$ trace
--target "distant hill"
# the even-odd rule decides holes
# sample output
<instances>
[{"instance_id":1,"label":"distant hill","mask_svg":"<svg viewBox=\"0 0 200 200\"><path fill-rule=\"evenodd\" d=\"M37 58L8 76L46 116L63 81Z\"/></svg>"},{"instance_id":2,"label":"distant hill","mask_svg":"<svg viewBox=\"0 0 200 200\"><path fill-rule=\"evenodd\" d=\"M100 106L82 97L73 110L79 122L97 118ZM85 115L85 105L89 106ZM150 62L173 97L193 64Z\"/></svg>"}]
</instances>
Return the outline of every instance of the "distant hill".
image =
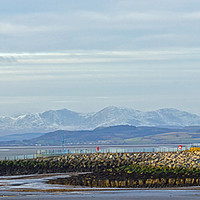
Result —
<instances>
[{"instance_id":1,"label":"distant hill","mask_svg":"<svg viewBox=\"0 0 200 200\"><path fill-rule=\"evenodd\" d=\"M47 133L41 136L27 140L19 141L15 140L15 141L4 142L0 142L0 145L34 145L39 144L47 146L62 146L62 139L64 139L65 145L84 144L149 144L178 143L200 143L200 127L169 128L145 127L138 127L125 125L121 125L117 126L102 128L98 128L93 130L71 131L67 131L61 130L53 132Z\"/></svg>"},{"instance_id":2,"label":"distant hill","mask_svg":"<svg viewBox=\"0 0 200 200\"><path fill-rule=\"evenodd\" d=\"M43 133L50 132L58 130L92 130L98 127L104 127L120 125L141 126L164 127L175 127L196 126L200 126L200 116L186 112L177 110L178 109L167 108L148 112L144 112L137 110L125 108L120 108L112 106L103 109L98 112L94 113L88 113L86 114L74 112L67 109L56 110L52 110L40 113L32 114L28 114L22 115L15 117L0 117L0 134L3 135L29 133Z\"/></svg>"},{"instance_id":3,"label":"distant hill","mask_svg":"<svg viewBox=\"0 0 200 200\"><path fill-rule=\"evenodd\" d=\"M0 137L0 141L10 141L15 140L19 141L26 140L38 137L42 135L44 135L44 133L29 133L25 134L14 134Z\"/></svg>"}]
</instances>

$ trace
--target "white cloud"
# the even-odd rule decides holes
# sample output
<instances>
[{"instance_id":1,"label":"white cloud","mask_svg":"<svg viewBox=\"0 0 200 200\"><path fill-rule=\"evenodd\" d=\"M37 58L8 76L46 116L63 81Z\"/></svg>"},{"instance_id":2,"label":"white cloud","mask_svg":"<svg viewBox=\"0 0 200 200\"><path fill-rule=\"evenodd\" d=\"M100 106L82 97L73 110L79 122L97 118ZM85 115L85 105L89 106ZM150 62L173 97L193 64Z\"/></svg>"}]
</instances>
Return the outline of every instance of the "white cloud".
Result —
<instances>
[{"instance_id":1,"label":"white cloud","mask_svg":"<svg viewBox=\"0 0 200 200\"><path fill-rule=\"evenodd\" d=\"M184 59L188 58L193 59L200 59L200 48L177 48L169 50L152 50L130 51L71 51L65 52L31 53L0 53L0 63L5 64L7 61L7 64L14 62L25 65L26 64L54 64L87 63L108 63L123 62L127 62L151 60L169 60ZM159 37L161 36L156 36Z\"/></svg>"},{"instance_id":2,"label":"white cloud","mask_svg":"<svg viewBox=\"0 0 200 200\"><path fill-rule=\"evenodd\" d=\"M34 32L39 33L43 32L50 33L48 32L71 31L93 29L108 29L117 28L119 29L124 28L131 29L129 28L135 29L139 28L143 26L149 28L149 23L156 23L160 22L161 26L163 21L166 27L168 26L167 21L174 24L178 21L193 20L200 18L200 13L195 11L173 12L169 10L165 11L154 10L142 11L112 10L106 12L104 11L78 10L73 10L70 12L62 13L56 12L43 12L34 14L30 13L22 14L17 14L11 17L3 16L0 21L0 33L4 34L23 33L21 32L27 33Z\"/></svg>"},{"instance_id":3,"label":"white cloud","mask_svg":"<svg viewBox=\"0 0 200 200\"><path fill-rule=\"evenodd\" d=\"M65 13L49 12L30 14L31 13L18 14L11 17L9 16L3 16L0 20L0 44L1 42L0 51L47 51L73 49L92 49L107 50L118 49L129 50L145 48L165 47L177 47L181 44L185 47L192 47L200 45L199 44L195 35L200 32L197 23L200 15L199 12L189 10L185 11L174 12L168 10L164 11L154 10L131 11L110 9L112 10L100 10L96 11L88 10L74 10ZM159 39L159 43L155 41Z\"/></svg>"},{"instance_id":4,"label":"white cloud","mask_svg":"<svg viewBox=\"0 0 200 200\"><path fill-rule=\"evenodd\" d=\"M190 13L187 13L183 15L184 20L185 19L194 20L200 20L200 12L194 12Z\"/></svg>"},{"instance_id":5,"label":"white cloud","mask_svg":"<svg viewBox=\"0 0 200 200\"><path fill-rule=\"evenodd\" d=\"M12 102L7 106L7 110L24 109L24 104L18 107L14 103L17 96L23 96L23 102L28 102L26 109L32 109L34 105L39 107L42 98L44 107L54 108L53 100L62 102L62 107L66 101L67 108L79 106L77 102L73 104L78 98L79 104L88 108L102 102L106 104L116 102L120 104L136 102L137 106L151 107L152 104L167 103L170 98L175 100L174 105L178 105L186 94L190 94L191 98L198 98L200 49L199 34L200 30L199 21L200 17L199 6L199 0L170 0L166 1L152 0L141 0L87 1L62 1L62 7L57 1L21 0L24 6L17 6L18 0L15 0L15 6L9 7L14 2L6 0L0 9L0 62L0 75L1 89L0 96L4 96L6 103L7 96L11 96ZM162 99L165 94L167 101ZM119 102L117 97L122 98ZM134 101L136 95L138 100ZM9 13L6 8L10 8ZM151 103L148 102L151 97Z\"/></svg>"},{"instance_id":6,"label":"white cloud","mask_svg":"<svg viewBox=\"0 0 200 200\"><path fill-rule=\"evenodd\" d=\"M41 25L36 25L16 24L15 22L11 23L7 22L8 23L0 23L0 34L14 35L23 34L21 35L32 33L39 33L53 31L59 31L63 28L53 25L55 26L50 25L52 26L45 25L47 26Z\"/></svg>"}]
</instances>

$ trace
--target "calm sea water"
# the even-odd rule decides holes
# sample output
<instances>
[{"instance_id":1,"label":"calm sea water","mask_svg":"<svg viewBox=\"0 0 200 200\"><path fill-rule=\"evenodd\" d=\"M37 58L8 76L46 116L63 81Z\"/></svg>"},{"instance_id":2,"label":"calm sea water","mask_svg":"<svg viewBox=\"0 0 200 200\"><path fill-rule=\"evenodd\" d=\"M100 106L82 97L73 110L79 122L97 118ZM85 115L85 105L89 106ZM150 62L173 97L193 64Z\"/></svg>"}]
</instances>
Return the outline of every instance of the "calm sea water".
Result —
<instances>
[{"instance_id":1,"label":"calm sea water","mask_svg":"<svg viewBox=\"0 0 200 200\"><path fill-rule=\"evenodd\" d=\"M6 157L16 156L23 155L29 155L36 154L37 149L38 150L55 149L63 149L60 147L44 147L30 146L32 147L24 146L20 146L16 147L0 147L0 160L4 159Z\"/></svg>"}]
</instances>

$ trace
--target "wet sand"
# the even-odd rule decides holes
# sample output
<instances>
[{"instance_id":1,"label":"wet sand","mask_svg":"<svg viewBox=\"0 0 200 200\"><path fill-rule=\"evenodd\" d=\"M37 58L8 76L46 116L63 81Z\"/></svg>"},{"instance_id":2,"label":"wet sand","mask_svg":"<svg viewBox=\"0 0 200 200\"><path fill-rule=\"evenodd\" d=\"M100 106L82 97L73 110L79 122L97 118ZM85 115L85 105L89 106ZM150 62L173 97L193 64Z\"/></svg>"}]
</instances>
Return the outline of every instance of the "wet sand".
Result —
<instances>
[{"instance_id":1,"label":"wet sand","mask_svg":"<svg viewBox=\"0 0 200 200\"><path fill-rule=\"evenodd\" d=\"M10 199L19 200L35 199L52 200L62 200L66 199L77 200L88 200L92 199L101 200L109 200L107 199L116 200L175 200L179 199L184 200L195 200L200 199L200 191L192 190L130 190L124 191L126 190L122 190L118 191L98 191L90 191L92 192L84 191L77 192L63 193L28 193L6 192L0 192L0 199L5 199L12 200Z\"/></svg>"},{"instance_id":2,"label":"wet sand","mask_svg":"<svg viewBox=\"0 0 200 200\"><path fill-rule=\"evenodd\" d=\"M91 200L89 199L106 200L110 199L113 200L166 200L173 200L177 199L186 200L195 200L200 199L200 187L191 187L159 189L126 189L98 188L94 188L75 186L50 185L46 184L46 180L60 177L71 176L70 172L65 174L52 174L16 176L6 177L0 177L0 199L15 200L39 199L48 200L62 200L66 199L77 200Z\"/></svg>"}]
</instances>

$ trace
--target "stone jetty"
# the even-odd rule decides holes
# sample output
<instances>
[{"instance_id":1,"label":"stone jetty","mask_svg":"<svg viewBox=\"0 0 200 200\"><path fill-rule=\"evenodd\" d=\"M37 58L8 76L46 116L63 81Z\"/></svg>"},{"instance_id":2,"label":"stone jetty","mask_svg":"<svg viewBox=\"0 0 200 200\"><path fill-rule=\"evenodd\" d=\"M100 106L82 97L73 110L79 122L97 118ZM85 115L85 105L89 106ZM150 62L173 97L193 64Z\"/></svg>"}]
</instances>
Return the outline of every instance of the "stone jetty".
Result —
<instances>
[{"instance_id":1,"label":"stone jetty","mask_svg":"<svg viewBox=\"0 0 200 200\"><path fill-rule=\"evenodd\" d=\"M179 152L151 152L147 153L142 152L138 153L104 153L82 154L67 154L57 157L41 158L26 160L4 161L0 161L0 175L2 175L36 174L53 173L78 172L93 172L91 173L82 174L68 178L49 181L52 184L58 184L81 185L93 187L160 187L183 186L200 185L200 152L196 151L192 152L188 151L181 151Z\"/></svg>"},{"instance_id":2,"label":"stone jetty","mask_svg":"<svg viewBox=\"0 0 200 200\"><path fill-rule=\"evenodd\" d=\"M142 153L144 152L136 153L105 153L83 154L74 154L63 156L44 159L47 160L68 163L70 168L81 169L79 168L87 169L110 168L115 168L120 166L136 164L140 165L155 166L166 166L171 168L175 167L194 168L200 168L200 151L192 152L181 151L179 152L160 152Z\"/></svg>"},{"instance_id":3,"label":"stone jetty","mask_svg":"<svg viewBox=\"0 0 200 200\"><path fill-rule=\"evenodd\" d=\"M65 157L60 157L59 160L68 160L68 162L72 162L76 167L78 161L80 162L78 168L84 169L85 167L94 173L76 175L68 178L62 178L55 180L50 180L49 183L52 184L77 185L92 187L100 187L135 188L158 187L172 187L195 186L200 186L200 152L191 152L187 152L145 153L118 153L113 154L109 153L105 154L92 154L82 155L80 159L79 155L72 155ZM125 166L135 166L136 170L134 172L124 171L122 168Z\"/></svg>"},{"instance_id":4,"label":"stone jetty","mask_svg":"<svg viewBox=\"0 0 200 200\"><path fill-rule=\"evenodd\" d=\"M133 153L104 153L82 154L68 154L61 156L57 157L41 158L26 160L4 161L0 161L0 175L5 175L28 174L43 173L66 172L91 172L100 170L104 170L112 168L118 168L124 166L132 165L136 164L141 165L156 167L164 166L172 168L178 167L189 168L200 168L200 151L190 152L179 152L167 152Z\"/></svg>"}]
</instances>

